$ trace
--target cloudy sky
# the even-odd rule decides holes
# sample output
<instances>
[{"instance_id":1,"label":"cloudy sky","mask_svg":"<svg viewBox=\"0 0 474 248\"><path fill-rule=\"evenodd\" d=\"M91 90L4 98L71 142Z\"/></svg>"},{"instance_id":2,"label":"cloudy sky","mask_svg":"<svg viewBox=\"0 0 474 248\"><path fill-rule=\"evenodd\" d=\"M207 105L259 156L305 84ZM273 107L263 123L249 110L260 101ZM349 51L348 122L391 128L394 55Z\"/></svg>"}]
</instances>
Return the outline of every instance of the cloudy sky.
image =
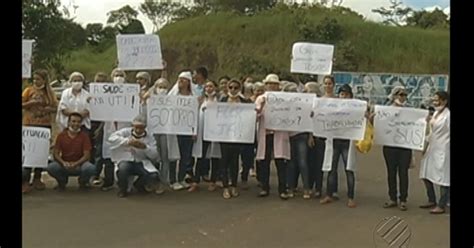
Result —
<instances>
[{"instance_id":1,"label":"cloudy sky","mask_svg":"<svg viewBox=\"0 0 474 248\"><path fill-rule=\"evenodd\" d=\"M144 2L144 0L62 0L62 4L69 8L71 12L71 15L76 17L76 21L84 26L88 23L97 23L95 22L105 23L107 19L107 14L109 11L117 9L127 4L138 10L138 7L140 3ZM390 6L390 0L344 0L343 5L353 9L367 17L367 19L376 21L380 20L380 15L371 12L372 9L384 6L385 7ZM403 4L415 9L421 9L434 6L438 6L444 9L450 6L450 0L404 0ZM147 33L152 32L152 24L145 16L140 13L139 18L144 25ZM74 14L73 6L77 6Z\"/></svg>"}]
</instances>

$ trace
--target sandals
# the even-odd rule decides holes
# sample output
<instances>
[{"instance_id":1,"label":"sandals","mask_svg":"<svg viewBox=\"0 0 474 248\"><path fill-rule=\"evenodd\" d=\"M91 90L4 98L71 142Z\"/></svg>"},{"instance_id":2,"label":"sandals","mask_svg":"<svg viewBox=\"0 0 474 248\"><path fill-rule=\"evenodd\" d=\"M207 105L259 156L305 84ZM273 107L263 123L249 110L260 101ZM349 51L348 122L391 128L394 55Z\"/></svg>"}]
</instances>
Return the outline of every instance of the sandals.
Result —
<instances>
[{"instance_id":1,"label":"sandals","mask_svg":"<svg viewBox=\"0 0 474 248\"><path fill-rule=\"evenodd\" d=\"M356 204L354 200L353 199L349 199L347 205L349 208L355 208L356 206Z\"/></svg>"},{"instance_id":2,"label":"sandals","mask_svg":"<svg viewBox=\"0 0 474 248\"><path fill-rule=\"evenodd\" d=\"M439 207L435 207L434 209L430 210L430 214L441 214L445 213L445 210L444 209Z\"/></svg>"},{"instance_id":3,"label":"sandals","mask_svg":"<svg viewBox=\"0 0 474 248\"><path fill-rule=\"evenodd\" d=\"M399 208L401 211L406 211L407 209L406 202L401 202Z\"/></svg>"},{"instance_id":4,"label":"sandals","mask_svg":"<svg viewBox=\"0 0 474 248\"><path fill-rule=\"evenodd\" d=\"M397 202L393 201L388 201L390 202L385 202L383 206L383 208L392 208L397 206L398 205Z\"/></svg>"},{"instance_id":5,"label":"sandals","mask_svg":"<svg viewBox=\"0 0 474 248\"><path fill-rule=\"evenodd\" d=\"M432 208L436 206L436 203L431 202L427 202L429 203L426 203L422 205L419 206L419 208L425 209Z\"/></svg>"}]
</instances>

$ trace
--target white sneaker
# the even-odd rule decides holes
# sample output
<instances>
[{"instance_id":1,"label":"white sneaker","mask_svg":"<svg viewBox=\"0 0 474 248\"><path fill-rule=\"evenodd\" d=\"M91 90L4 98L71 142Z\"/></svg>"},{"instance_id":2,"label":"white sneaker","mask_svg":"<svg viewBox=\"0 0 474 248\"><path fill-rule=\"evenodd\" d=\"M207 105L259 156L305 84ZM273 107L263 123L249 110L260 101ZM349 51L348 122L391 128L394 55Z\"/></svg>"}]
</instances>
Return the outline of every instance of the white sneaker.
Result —
<instances>
[{"instance_id":1,"label":"white sneaker","mask_svg":"<svg viewBox=\"0 0 474 248\"><path fill-rule=\"evenodd\" d=\"M249 171L249 175L252 177L256 177L256 171L255 173L254 169L250 169Z\"/></svg>"},{"instance_id":2,"label":"white sneaker","mask_svg":"<svg viewBox=\"0 0 474 248\"><path fill-rule=\"evenodd\" d=\"M177 182L175 182L175 183L171 185L171 188L176 191L184 189L184 186L181 184Z\"/></svg>"},{"instance_id":3,"label":"white sneaker","mask_svg":"<svg viewBox=\"0 0 474 248\"><path fill-rule=\"evenodd\" d=\"M187 189L191 187L191 185L187 183L184 181L180 183L183 187Z\"/></svg>"}]
</instances>

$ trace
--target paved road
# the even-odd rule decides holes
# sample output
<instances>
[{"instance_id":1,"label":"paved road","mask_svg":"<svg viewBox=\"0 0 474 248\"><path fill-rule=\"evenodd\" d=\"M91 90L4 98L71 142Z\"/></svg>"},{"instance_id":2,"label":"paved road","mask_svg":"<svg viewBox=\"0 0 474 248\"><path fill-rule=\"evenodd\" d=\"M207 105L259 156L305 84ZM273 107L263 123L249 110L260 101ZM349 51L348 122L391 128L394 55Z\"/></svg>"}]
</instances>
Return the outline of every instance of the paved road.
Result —
<instances>
[{"instance_id":1,"label":"paved road","mask_svg":"<svg viewBox=\"0 0 474 248\"><path fill-rule=\"evenodd\" d=\"M258 191L255 180L251 182L251 188L247 191L242 191L238 199L224 200L221 196L221 192L207 192L203 186L198 193L178 192L167 192L162 196L148 195L133 195L126 199L116 198L116 191L106 192L95 190L88 192L77 191L75 180L71 180L71 184L66 192L58 193L51 189L56 184L50 179L46 179L48 189L42 192L33 192L23 197L23 247L47 248L62 247L114 248L129 247L255 247L261 248L296 247L320 248L333 247L366 248L375 247L374 243L380 244L380 238L374 239L374 228L386 217L397 216L402 218L411 230L411 239L409 247L424 248L449 248L449 214L434 216L429 214L427 210L419 209L418 205L426 200L422 183L418 178L418 168L410 170L410 185L408 211L404 212L397 209L385 209L381 207L387 196L386 174L380 147L376 147L367 155L360 155L356 177L356 194L357 208L351 209L346 207L345 173L339 173L341 200L327 205L320 205L317 199L305 200L300 196L288 201L282 201L277 197L276 188L275 168L272 167L272 181L273 189L270 197L263 199L256 197Z\"/></svg>"}]
</instances>

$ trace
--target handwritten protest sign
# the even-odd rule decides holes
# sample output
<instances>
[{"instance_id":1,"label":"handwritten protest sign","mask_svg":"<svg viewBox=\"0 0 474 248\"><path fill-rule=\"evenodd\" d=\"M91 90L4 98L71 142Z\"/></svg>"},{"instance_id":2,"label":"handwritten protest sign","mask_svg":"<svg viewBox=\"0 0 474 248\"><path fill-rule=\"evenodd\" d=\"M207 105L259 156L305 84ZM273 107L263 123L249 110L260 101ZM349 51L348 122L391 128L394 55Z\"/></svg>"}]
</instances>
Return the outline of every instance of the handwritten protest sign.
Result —
<instances>
[{"instance_id":1,"label":"handwritten protest sign","mask_svg":"<svg viewBox=\"0 0 474 248\"><path fill-rule=\"evenodd\" d=\"M366 125L365 113L367 109L367 102L361 100L351 99L319 98L314 101L314 115L313 119L314 127L314 134L317 136L333 138L356 140L362 140L364 136Z\"/></svg>"},{"instance_id":2,"label":"handwritten protest sign","mask_svg":"<svg viewBox=\"0 0 474 248\"><path fill-rule=\"evenodd\" d=\"M23 40L22 43L22 77L25 78L30 78L31 76L31 66L32 48L33 40Z\"/></svg>"},{"instance_id":3,"label":"handwritten protest sign","mask_svg":"<svg viewBox=\"0 0 474 248\"><path fill-rule=\"evenodd\" d=\"M118 60L119 62L118 68L125 70L135 70L158 69L162 69L163 67L161 49L160 40L157 35L144 35L146 34L137 35L119 35L116 37L117 43Z\"/></svg>"},{"instance_id":4,"label":"handwritten protest sign","mask_svg":"<svg viewBox=\"0 0 474 248\"><path fill-rule=\"evenodd\" d=\"M22 126L22 166L25 167L46 168L48 164L48 160L51 134L49 128L34 127Z\"/></svg>"},{"instance_id":5,"label":"handwritten protest sign","mask_svg":"<svg viewBox=\"0 0 474 248\"><path fill-rule=\"evenodd\" d=\"M139 94L139 85L135 84L122 84L100 83L90 83L89 89L91 98L90 103L90 116L92 120L107 121L130 121L139 114L140 101Z\"/></svg>"},{"instance_id":6,"label":"handwritten protest sign","mask_svg":"<svg viewBox=\"0 0 474 248\"><path fill-rule=\"evenodd\" d=\"M204 124L204 140L213 141L235 143L253 143L255 138L256 117L255 104L246 104L224 103L216 103L214 104L208 104L205 111Z\"/></svg>"},{"instance_id":7,"label":"handwritten protest sign","mask_svg":"<svg viewBox=\"0 0 474 248\"><path fill-rule=\"evenodd\" d=\"M264 116L266 130L267 129L286 131L312 131L313 127L312 120L310 116L315 95L313 94L278 92L265 92L266 99Z\"/></svg>"},{"instance_id":8,"label":"handwritten protest sign","mask_svg":"<svg viewBox=\"0 0 474 248\"><path fill-rule=\"evenodd\" d=\"M426 119L428 115L428 110L410 108L389 106L385 106L375 105L374 128L374 142L377 144L392 146L418 150L423 150L424 143L425 139Z\"/></svg>"},{"instance_id":9,"label":"handwritten protest sign","mask_svg":"<svg viewBox=\"0 0 474 248\"><path fill-rule=\"evenodd\" d=\"M334 49L334 45L311 43L302 42L294 43L292 50L291 71L293 73L301 73L312 74L327 75L331 74L332 68L332 64Z\"/></svg>"},{"instance_id":10,"label":"handwritten protest sign","mask_svg":"<svg viewBox=\"0 0 474 248\"><path fill-rule=\"evenodd\" d=\"M148 127L153 133L168 134L191 135L197 134L198 116L198 106L199 106L197 97L187 96L157 95L159 96L152 96L149 100L147 106L147 116Z\"/></svg>"}]
</instances>

